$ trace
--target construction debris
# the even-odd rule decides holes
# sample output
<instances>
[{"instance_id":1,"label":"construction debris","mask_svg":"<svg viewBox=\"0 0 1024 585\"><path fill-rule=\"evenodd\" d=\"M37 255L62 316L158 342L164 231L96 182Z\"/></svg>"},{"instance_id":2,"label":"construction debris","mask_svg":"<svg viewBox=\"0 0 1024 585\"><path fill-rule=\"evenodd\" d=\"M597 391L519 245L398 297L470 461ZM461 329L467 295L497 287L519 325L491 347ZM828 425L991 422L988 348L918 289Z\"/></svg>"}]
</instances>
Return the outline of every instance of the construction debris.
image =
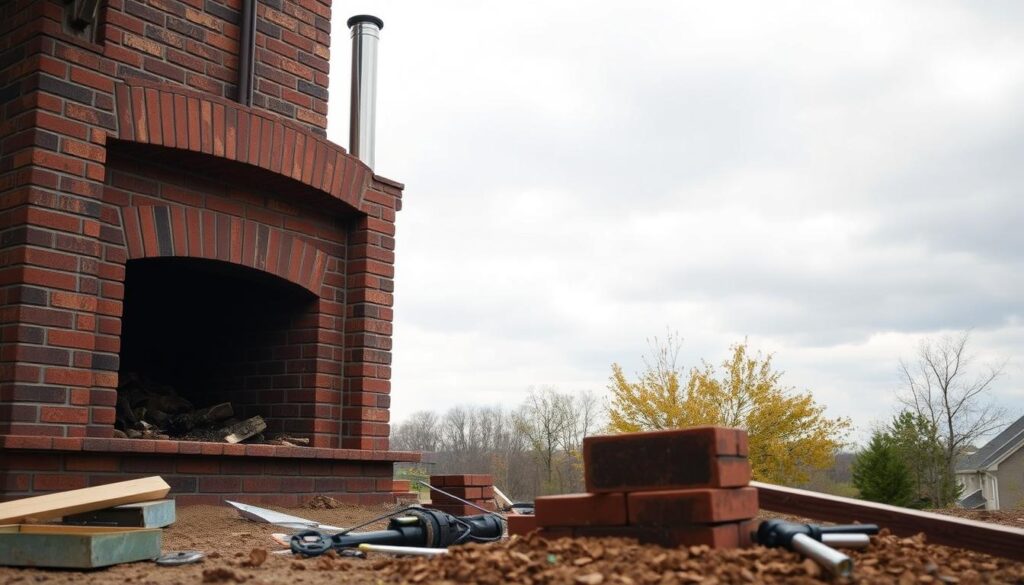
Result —
<instances>
[{"instance_id":1,"label":"construction debris","mask_svg":"<svg viewBox=\"0 0 1024 585\"><path fill-rule=\"evenodd\" d=\"M431 475L429 485L443 490L446 494L432 491L430 507L457 516L479 514L498 511L494 501L493 478L490 474L450 474L448 475Z\"/></svg>"},{"instance_id":2,"label":"construction debris","mask_svg":"<svg viewBox=\"0 0 1024 585\"><path fill-rule=\"evenodd\" d=\"M756 527L753 519L758 511L757 489L746 487L751 474L747 453L747 436L744 430L720 427L697 427L689 429L588 437L584 440L584 476L588 493L541 497L535 500L536 524L544 536L628 537L668 547L707 545L717 549L751 546L751 534ZM516 525L516 530L530 526L524 521Z\"/></svg>"},{"instance_id":3,"label":"construction debris","mask_svg":"<svg viewBox=\"0 0 1024 585\"><path fill-rule=\"evenodd\" d=\"M68 491L53 493L0 503L0 524L22 523L30 519L49 519L127 504L162 499L170 490L170 486L159 476L143 478Z\"/></svg>"},{"instance_id":4,"label":"construction debris","mask_svg":"<svg viewBox=\"0 0 1024 585\"><path fill-rule=\"evenodd\" d=\"M176 516L175 501L167 499L127 504L99 510L63 516L63 524L76 525L107 526L153 528L163 528L174 523Z\"/></svg>"},{"instance_id":5,"label":"construction debris","mask_svg":"<svg viewBox=\"0 0 1024 585\"><path fill-rule=\"evenodd\" d=\"M171 490L161 477L145 478L21 499L0 504L0 565L87 569L156 558L160 554L162 531L155 528L137 528L109 527L121 523L141 525L148 523L166 525L174 519L174 501L160 499ZM69 525L17 524L22 522L62 518L67 517Z\"/></svg>"}]
</instances>

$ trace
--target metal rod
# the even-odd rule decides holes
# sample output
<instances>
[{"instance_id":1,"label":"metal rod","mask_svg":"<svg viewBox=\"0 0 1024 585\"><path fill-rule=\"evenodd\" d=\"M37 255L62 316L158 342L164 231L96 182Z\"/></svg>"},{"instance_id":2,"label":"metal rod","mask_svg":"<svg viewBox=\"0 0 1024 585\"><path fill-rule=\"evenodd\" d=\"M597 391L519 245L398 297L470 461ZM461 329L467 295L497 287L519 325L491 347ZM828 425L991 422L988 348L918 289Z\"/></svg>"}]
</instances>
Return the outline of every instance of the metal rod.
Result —
<instances>
[{"instance_id":1,"label":"metal rod","mask_svg":"<svg viewBox=\"0 0 1024 585\"><path fill-rule=\"evenodd\" d=\"M861 549L870 546L870 538L867 534L857 533L849 533L845 534L837 533L825 533L821 535L822 543L835 548L842 548Z\"/></svg>"},{"instance_id":2,"label":"metal rod","mask_svg":"<svg viewBox=\"0 0 1024 585\"><path fill-rule=\"evenodd\" d=\"M239 48L239 76L237 101L247 107L251 106L253 101L253 81L255 46L257 6L257 0L243 0L241 20L241 28Z\"/></svg>"},{"instance_id":3,"label":"metal rod","mask_svg":"<svg viewBox=\"0 0 1024 585\"><path fill-rule=\"evenodd\" d=\"M846 577L852 573L853 567L853 560L846 555L806 535L797 533L793 535L791 543L793 549L810 558L831 573L839 576Z\"/></svg>"},{"instance_id":4,"label":"metal rod","mask_svg":"<svg viewBox=\"0 0 1024 585\"><path fill-rule=\"evenodd\" d=\"M366 543L358 545L358 549L362 551L421 556L436 556L448 554L448 548L442 548L412 547L405 546L387 545L371 544Z\"/></svg>"},{"instance_id":5,"label":"metal rod","mask_svg":"<svg viewBox=\"0 0 1024 585\"><path fill-rule=\"evenodd\" d=\"M375 16L365 15L357 15L348 19L347 24L351 29L352 45L350 124L350 152L372 169L374 165L377 64L377 48L383 21Z\"/></svg>"}]
</instances>

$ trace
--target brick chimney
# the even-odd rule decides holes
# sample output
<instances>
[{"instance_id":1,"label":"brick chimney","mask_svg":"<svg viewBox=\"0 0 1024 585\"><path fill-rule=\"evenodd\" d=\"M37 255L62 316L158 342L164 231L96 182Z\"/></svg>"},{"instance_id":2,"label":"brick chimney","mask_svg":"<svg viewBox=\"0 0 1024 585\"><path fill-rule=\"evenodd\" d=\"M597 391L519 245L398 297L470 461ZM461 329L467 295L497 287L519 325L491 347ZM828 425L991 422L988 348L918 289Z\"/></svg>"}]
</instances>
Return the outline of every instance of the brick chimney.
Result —
<instances>
[{"instance_id":1,"label":"brick chimney","mask_svg":"<svg viewBox=\"0 0 1024 585\"><path fill-rule=\"evenodd\" d=\"M13 0L0 7L0 444L0 499L160 472L171 482L180 502L213 502L228 494L289 505L318 492L364 503L390 500L391 463L418 456L388 451L395 216L401 206L402 184L380 177L342 147L325 139L331 21L331 0ZM145 376L172 386L195 404L230 400L244 416L262 415L272 431L308 438L310 447L113 438L119 388L128 376Z\"/></svg>"}]
</instances>

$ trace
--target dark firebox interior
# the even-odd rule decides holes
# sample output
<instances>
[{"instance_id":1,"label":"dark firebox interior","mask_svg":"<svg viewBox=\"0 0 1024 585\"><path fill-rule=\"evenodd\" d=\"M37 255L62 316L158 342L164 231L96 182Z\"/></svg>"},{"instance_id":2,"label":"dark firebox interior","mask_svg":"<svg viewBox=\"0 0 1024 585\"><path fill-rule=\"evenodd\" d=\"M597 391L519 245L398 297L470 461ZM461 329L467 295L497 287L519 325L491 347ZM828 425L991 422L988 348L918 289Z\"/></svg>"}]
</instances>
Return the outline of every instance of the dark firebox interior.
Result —
<instances>
[{"instance_id":1,"label":"dark firebox interior","mask_svg":"<svg viewBox=\"0 0 1024 585\"><path fill-rule=\"evenodd\" d=\"M259 409L259 391L280 385L274 381L286 373L291 334L304 317L309 314L315 299L309 292L273 276L254 270L214 261L184 258L158 259L131 260L127 266L121 345L120 371L122 382L134 375L148 384L171 387L198 408L229 401L235 404L237 415L270 414Z\"/></svg>"}]
</instances>

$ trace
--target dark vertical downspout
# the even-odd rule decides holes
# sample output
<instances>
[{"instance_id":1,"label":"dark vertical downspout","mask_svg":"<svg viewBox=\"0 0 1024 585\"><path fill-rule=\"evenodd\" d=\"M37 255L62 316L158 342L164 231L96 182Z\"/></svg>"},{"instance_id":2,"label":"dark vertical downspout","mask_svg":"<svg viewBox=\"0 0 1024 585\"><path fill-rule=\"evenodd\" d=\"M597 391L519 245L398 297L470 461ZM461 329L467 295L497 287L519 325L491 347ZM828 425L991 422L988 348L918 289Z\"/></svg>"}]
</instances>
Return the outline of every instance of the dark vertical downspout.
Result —
<instances>
[{"instance_id":1,"label":"dark vertical downspout","mask_svg":"<svg viewBox=\"0 0 1024 585\"><path fill-rule=\"evenodd\" d=\"M245 106L252 106L253 98L253 80L255 45L256 19L257 14L256 5L258 0L243 0L240 44L239 51L239 67L238 102Z\"/></svg>"}]
</instances>

